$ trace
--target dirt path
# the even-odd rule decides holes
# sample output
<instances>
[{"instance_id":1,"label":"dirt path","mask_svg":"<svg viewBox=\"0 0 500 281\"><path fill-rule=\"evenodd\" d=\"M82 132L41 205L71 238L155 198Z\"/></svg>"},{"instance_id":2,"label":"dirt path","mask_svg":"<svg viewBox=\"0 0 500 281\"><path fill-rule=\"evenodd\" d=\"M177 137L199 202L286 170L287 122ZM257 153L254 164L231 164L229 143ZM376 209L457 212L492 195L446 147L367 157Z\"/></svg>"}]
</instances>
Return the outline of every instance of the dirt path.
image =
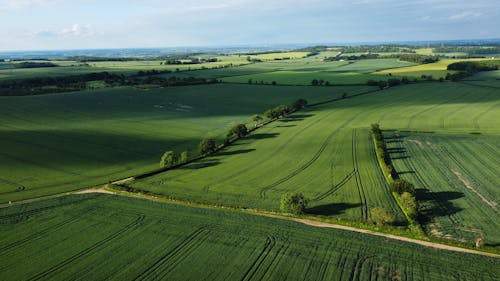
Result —
<instances>
[{"instance_id":1,"label":"dirt path","mask_svg":"<svg viewBox=\"0 0 500 281\"><path fill-rule=\"evenodd\" d=\"M289 218L282 217L273 215L271 217L290 220L311 226L318 227L339 229L344 230L367 234L386 238L396 240L407 242L437 249L444 250L487 256L491 257L500 258L500 255L468 249L452 246L431 242L414 239L395 235L382 233L369 230L340 225L320 222L305 219Z\"/></svg>"},{"instance_id":2,"label":"dirt path","mask_svg":"<svg viewBox=\"0 0 500 281\"><path fill-rule=\"evenodd\" d=\"M419 240L400 236L377 232L369 230L335 224L327 223L304 219L286 217L278 215L254 212L245 212L248 214L256 215L297 222L314 227L331 228L377 236L389 239L407 242L441 250L451 251L479 255L497 258L500 258L500 255L468 249L437 243ZM109 194L128 197L145 199L155 201L160 199L156 197L143 195L139 197L132 193L124 192L114 192L106 190L103 188L91 188L93 189L88 189L54 195L21 201L15 202L15 204L22 204L52 198L64 196L72 194L83 194L96 193ZM178 201L168 201L173 203L183 205L183 203Z\"/></svg>"}]
</instances>

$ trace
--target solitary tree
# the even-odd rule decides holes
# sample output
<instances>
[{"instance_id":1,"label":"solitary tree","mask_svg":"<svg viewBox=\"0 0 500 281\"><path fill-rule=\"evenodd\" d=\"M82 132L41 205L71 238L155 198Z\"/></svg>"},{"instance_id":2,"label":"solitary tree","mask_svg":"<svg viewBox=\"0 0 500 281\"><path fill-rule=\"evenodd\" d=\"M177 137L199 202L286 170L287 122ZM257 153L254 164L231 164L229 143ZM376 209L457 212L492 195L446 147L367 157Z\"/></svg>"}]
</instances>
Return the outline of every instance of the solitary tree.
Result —
<instances>
[{"instance_id":1,"label":"solitary tree","mask_svg":"<svg viewBox=\"0 0 500 281\"><path fill-rule=\"evenodd\" d=\"M303 214L307 206L308 201L304 196L302 193L287 193L282 195L280 203L280 209L282 212L296 214Z\"/></svg>"},{"instance_id":2,"label":"solitary tree","mask_svg":"<svg viewBox=\"0 0 500 281\"><path fill-rule=\"evenodd\" d=\"M170 167L175 164L176 158L176 157L173 151L166 151L161 158L160 163L160 167L164 168L165 167Z\"/></svg>"},{"instance_id":3,"label":"solitary tree","mask_svg":"<svg viewBox=\"0 0 500 281\"><path fill-rule=\"evenodd\" d=\"M199 153L202 155L209 153L210 153L216 150L216 143L214 139L212 138L205 138L199 143L198 150L199 148Z\"/></svg>"},{"instance_id":4,"label":"solitary tree","mask_svg":"<svg viewBox=\"0 0 500 281\"><path fill-rule=\"evenodd\" d=\"M381 226L393 223L395 219L393 215L388 211L384 208L378 207L374 208L372 208L370 212L371 213L371 217L373 221L377 226Z\"/></svg>"}]
</instances>

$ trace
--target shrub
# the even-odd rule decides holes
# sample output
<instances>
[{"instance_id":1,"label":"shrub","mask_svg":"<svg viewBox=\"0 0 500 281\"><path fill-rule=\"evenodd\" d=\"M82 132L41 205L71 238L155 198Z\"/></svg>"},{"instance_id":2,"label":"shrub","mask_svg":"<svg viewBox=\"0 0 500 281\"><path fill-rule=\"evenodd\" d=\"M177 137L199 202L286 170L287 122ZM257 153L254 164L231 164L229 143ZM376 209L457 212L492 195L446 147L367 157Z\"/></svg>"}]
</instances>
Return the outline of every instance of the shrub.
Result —
<instances>
[{"instance_id":1,"label":"shrub","mask_svg":"<svg viewBox=\"0 0 500 281\"><path fill-rule=\"evenodd\" d=\"M210 153L216 150L216 143L214 139L212 138L205 138L199 143L198 150L199 148L199 153L203 155L204 154Z\"/></svg>"},{"instance_id":2,"label":"shrub","mask_svg":"<svg viewBox=\"0 0 500 281\"><path fill-rule=\"evenodd\" d=\"M173 151L166 151L161 158L160 163L160 167L164 168L166 167L170 167L175 164L176 160L176 157Z\"/></svg>"},{"instance_id":3,"label":"shrub","mask_svg":"<svg viewBox=\"0 0 500 281\"><path fill-rule=\"evenodd\" d=\"M282 212L296 214L303 214L307 206L308 201L304 196L302 193L287 193L282 195L280 203L280 209Z\"/></svg>"},{"instance_id":4,"label":"shrub","mask_svg":"<svg viewBox=\"0 0 500 281\"><path fill-rule=\"evenodd\" d=\"M373 207L370 211L372 221L378 226L381 226L393 223L395 219L392 213L391 213L384 208L378 207L374 208Z\"/></svg>"},{"instance_id":5,"label":"shrub","mask_svg":"<svg viewBox=\"0 0 500 281\"><path fill-rule=\"evenodd\" d=\"M401 201L402 204L407 213L407 214L410 218L415 219L418 217L418 203L413 195L408 192L403 192L400 197Z\"/></svg>"},{"instance_id":6,"label":"shrub","mask_svg":"<svg viewBox=\"0 0 500 281\"><path fill-rule=\"evenodd\" d=\"M234 136L239 138L244 136L248 134L248 130L245 124L237 124L230 129L227 135L227 137L234 137Z\"/></svg>"},{"instance_id":7,"label":"shrub","mask_svg":"<svg viewBox=\"0 0 500 281\"><path fill-rule=\"evenodd\" d=\"M400 194L403 194L405 191L413 196L415 195L415 189L413 184L403 179L395 179L390 185L391 190Z\"/></svg>"}]
</instances>

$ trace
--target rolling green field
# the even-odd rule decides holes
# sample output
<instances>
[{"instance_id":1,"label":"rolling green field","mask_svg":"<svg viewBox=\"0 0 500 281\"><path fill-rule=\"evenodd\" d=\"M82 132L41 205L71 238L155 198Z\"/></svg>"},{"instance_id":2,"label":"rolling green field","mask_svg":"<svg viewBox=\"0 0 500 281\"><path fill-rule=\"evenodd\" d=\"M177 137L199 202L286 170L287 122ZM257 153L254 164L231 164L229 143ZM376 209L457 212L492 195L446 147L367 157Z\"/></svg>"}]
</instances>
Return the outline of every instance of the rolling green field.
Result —
<instances>
[{"instance_id":1,"label":"rolling green field","mask_svg":"<svg viewBox=\"0 0 500 281\"><path fill-rule=\"evenodd\" d=\"M465 241L473 241L480 233L484 233L489 243L497 246L500 242L498 213L498 200L500 193L498 186L498 172L500 168L500 145L499 136L432 134L400 133L399 141L389 143L388 148L395 150L391 155L395 169L402 173L402 177L414 183L417 189L417 199L421 202L422 216L428 232L432 235L445 238Z\"/></svg>"},{"instance_id":2,"label":"rolling green field","mask_svg":"<svg viewBox=\"0 0 500 281\"><path fill-rule=\"evenodd\" d=\"M250 116L280 104L288 104L299 98L307 98L311 103L366 91L372 89L368 87L344 87L311 89L306 87L282 87L216 84L210 85L144 90L129 88L119 88L40 96L0 97L0 202L13 201L92 186L132 175L159 167L159 159L165 150L181 151L188 150L193 157L196 153L196 146L202 137L211 136L222 139L231 125L238 122L250 123Z\"/></svg>"},{"instance_id":3,"label":"rolling green field","mask_svg":"<svg viewBox=\"0 0 500 281\"><path fill-rule=\"evenodd\" d=\"M500 272L500 259L432 249L412 244L369 235L339 230L311 227L294 222L245 214L238 212L187 207L107 195L88 194L70 196L0 209L0 236L2 256L0 263L0 280L66 280L71 279L94 280L136 280L155 279L178 280L428 280L496 280Z\"/></svg>"},{"instance_id":4,"label":"rolling green field","mask_svg":"<svg viewBox=\"0 0 500 281\"><path fill-rule=\"evenodd\" d=\"M481 132L498 139L499 129L497 123L500 117L499 105L500 97L496 88L481 87L459 83L424 83L397 87L363 96L308 108L283 120L268 125L219 154L188 166L134 182L133 187L176 198L214 203L276 210L279 206L279 197L286 192L302 191L311 201L308 213L366 221L371 218L368 210L374 207L384 207L392 211L398 218L402 216L389 191L378 167L367 128L373 123L380 123L382 127L409 130L429 130L445 133L458 133Z\"/></svg>"}]
</instances>

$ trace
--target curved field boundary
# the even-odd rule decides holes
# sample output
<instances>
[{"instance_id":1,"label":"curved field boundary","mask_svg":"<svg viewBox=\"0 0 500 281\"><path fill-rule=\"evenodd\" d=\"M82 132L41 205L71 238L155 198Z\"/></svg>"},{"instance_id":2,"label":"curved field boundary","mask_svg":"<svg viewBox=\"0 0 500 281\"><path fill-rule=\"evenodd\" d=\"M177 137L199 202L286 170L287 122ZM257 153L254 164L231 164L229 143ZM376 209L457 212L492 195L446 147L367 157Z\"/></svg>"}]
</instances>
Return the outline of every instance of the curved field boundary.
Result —
<instances>
[{"instance_id":1,"label":"curved field boundary","mask_svg":"<svg viewBox=\"0 0 500 281\"><path fill-rule=\"evenodd\" d=\"M93 252L93 251L97 250L102 246L108 243L117 238L128 231L134 228L139 226L146 216L142 215L137 218L137 219L115 232L101 240L89 247L81 251L60 263L53 266L44 271L37 274L26 280L39 280L43 278L47 279L47 278L55 273L59 270L78 259Z\"/></svg>"},{"instance_id":2,"label":"curved field boundary","mask_svg":"<svg viewBox=\"0 0 500 281\"><path fill-rule=\"evenodd\" d=\"M386 238L410 243L432 248L463 253L473 254L497 258L500 258L499 254L484 252L463 248L452 246L431 242L414 239L410 238L377 232L369 230L362 229L346 226L315 221L312 220L284 217L272 215L264 215L270 217L289 220L304 224L309 226L318 227L338 229L372 235Z\"/></svg>"}]
</instances>

